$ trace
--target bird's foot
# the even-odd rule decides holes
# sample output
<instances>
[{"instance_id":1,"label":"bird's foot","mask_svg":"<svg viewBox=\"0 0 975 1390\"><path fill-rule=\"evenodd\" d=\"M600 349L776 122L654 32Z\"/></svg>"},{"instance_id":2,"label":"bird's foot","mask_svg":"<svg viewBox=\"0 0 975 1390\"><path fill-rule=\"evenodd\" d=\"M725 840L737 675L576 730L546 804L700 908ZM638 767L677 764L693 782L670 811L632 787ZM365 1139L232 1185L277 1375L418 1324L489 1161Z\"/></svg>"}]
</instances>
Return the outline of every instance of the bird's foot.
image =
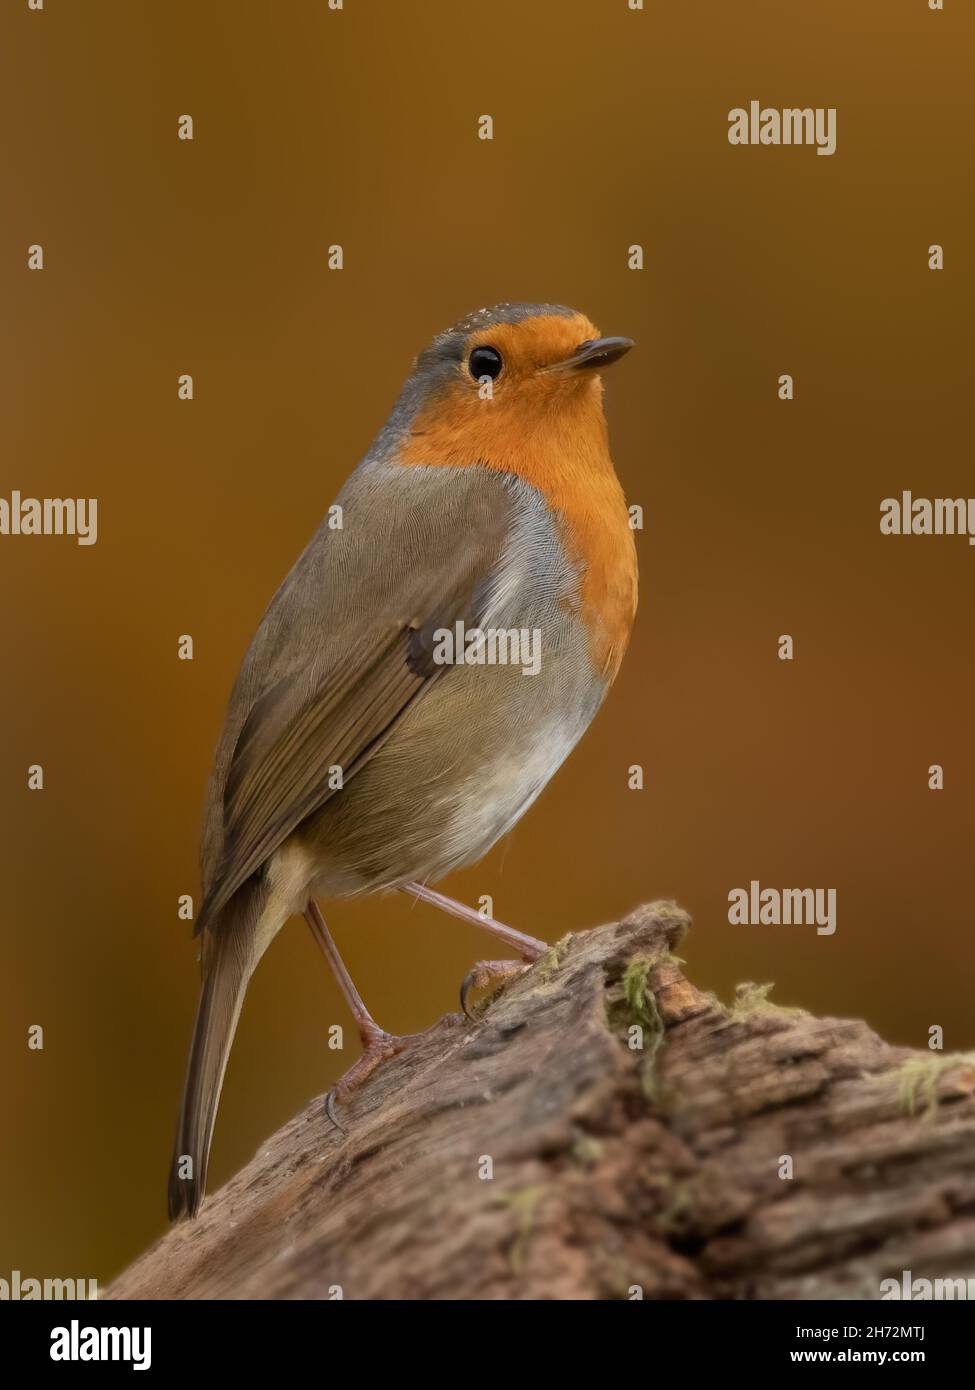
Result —
<instances>
[{"instance_id":1,"label":"bird's foot","mask_svg":"<svg viewBox=\"0 0 975 1390\"><path fill-rule=\"evenodd\" d=\"M467 1005L471 989L484 987L492 983L502 983L516 977L547 953L550 948L547 942L524 934L491 917L485 917L480 912L447 896L419 881L411 881L400 885L400 890L427 902L460 919L490 932L519 953L521 960L482 961L475 964L462 983L460 994L461 1008L468 1019L474 1020L474 1015Z\"/></svg>"},{"instance_id":2,"label":"bird's foot","mask_svg":"<svg viewBox=\"0 0 975 1390\"><path fill-rule=\"evenodd\" d=\"M416 1039L417 1035L393 1036L370 1022L370 1026L361 1026L363 1053L326 1095L324 1105L326 1115L341 1133L346 1133L335 1112L336 1103L347 1101L368 1079L381 1064L400 1054Z\"/></svg>"},{"instance_id":3,"label":"bird's foot","mask_svg":"<svg viewBox=\"0 0 975 1390\"><path fill-rule=\"evenodd\" d=\"M476 1017L469 1006L469 997L472 989L483 989L490 985L499 985L518 977L531 967L535 960L498 960L477 962L468 973L461 986L460 995L461 1008L468 1019L474 1021Z\"/></svg>"}]
</instances>

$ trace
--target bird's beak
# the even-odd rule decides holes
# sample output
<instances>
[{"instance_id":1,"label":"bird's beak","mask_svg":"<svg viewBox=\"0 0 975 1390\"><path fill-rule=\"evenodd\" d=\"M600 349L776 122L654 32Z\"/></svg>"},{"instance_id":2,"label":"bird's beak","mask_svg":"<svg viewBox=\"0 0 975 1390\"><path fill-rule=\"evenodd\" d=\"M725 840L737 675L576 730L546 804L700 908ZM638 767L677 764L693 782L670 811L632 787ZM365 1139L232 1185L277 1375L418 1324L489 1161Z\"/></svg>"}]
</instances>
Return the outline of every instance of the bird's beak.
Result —
<instances>
[{"instance_id":1,"label":"bird's beak","mask_svg":"<svg viewBox=\"0 0 975 1390\"><path fill-rule=\"evenodd\" d=\"M619 359L634 346L634 341L624 337L605 337L582 342L572 355L543 369L547 372L560 373L591 369L597 370L609 365Z\"/></svg>"}]
</instances>

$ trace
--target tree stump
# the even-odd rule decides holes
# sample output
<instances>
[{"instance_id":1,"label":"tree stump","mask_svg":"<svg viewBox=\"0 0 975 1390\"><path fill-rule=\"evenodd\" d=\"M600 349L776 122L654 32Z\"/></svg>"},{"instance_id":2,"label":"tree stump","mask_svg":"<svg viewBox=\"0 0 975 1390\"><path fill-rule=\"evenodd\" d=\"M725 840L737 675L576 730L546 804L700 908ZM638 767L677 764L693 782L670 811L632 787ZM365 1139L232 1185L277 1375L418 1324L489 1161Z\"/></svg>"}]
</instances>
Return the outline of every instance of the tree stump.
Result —
<instances>
[{"instance_id":1,"label":"tree stump","mask_svg":"<svg viewBox=\"0 0 975 1390\"><path fill-rule=\"evenodd\" d=\"M674 904L656 902L615 923L569 937L487 1004L475 1024L457 1014L444 1018L378 1071L340 1112L346 1135L335 1130L317 1099L266 1143L248 1166L204 1204L199 1220L172 1229L118 1279L105 1296L117 1299L537 1299L878 1298L884 1277L975 1277L975 1058L889 1047L862 1022L822 1019L771 1003L766 986L742 985L728 1008L690 983L674 953L690 921Z\"/></svg>"}]
</instances>

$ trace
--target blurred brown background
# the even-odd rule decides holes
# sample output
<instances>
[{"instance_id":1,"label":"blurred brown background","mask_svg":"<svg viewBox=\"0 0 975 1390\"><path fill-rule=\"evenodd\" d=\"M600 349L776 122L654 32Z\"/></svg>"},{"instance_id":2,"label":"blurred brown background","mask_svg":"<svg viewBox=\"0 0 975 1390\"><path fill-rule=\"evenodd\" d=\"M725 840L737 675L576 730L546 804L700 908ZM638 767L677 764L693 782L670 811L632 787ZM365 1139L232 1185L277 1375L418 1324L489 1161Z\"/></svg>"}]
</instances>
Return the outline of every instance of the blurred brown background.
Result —
<instances>
[{"instance_id":1,"label":"blurred brown background","mask_svg":"<svg viewBox=\"0 0 975 1390\"><path fill-rule=\"evenodd\" d=\"M695 980L727 996L740 979L774 980L780 1001L864 1018L891 1039L920 1046L938 1022L951 1049L975 1046L972 1013L972 550L962 538L881 538L878 505L885 495L967 496L972 490L970 403L972 296L971 69L975 12L954 0L936 14L921 0L664 3L631 13L624 0L384 0L330 12L324 0L48 0L42 13L2 0L0 494L98 496L99 543L0 537L4 665L0 694L2 1191L0 1273L108 1278L162 1228L165 1178L197 986L195 955L176 897L197 890L196 841L209 762L236 667L265 605L387 413L414 354L432 334L472 308L506 298L568 302L639 346L606 380L613 453L630 500L643 504L640 616L620 681L591 734L508 842L446 888L469 901L491 892L498 917L553 940L656 896L675 896L697 920L686 950ZM296 921L274 945L251 986L218 1120L210 1187L218 1185L343 1064L326 1046L326 1026L349 1018L307 931ZM326 907L356 981L387 1029L418 1030L455 1005L457 984L491 939L399 897ZM727 891L755 877L765 885L836 887L839 930L728 926ZM837 106L838 149L730 147L726 113L755 97L767 106ZM44 764L46 790L27 792L26 766ZM646 791L626 790L630 763L646 765ZM177 401L177 375L193 373L197 399ZM26 247L44 244L44 272L26 271ZM776 399L781 372L795 374L797 400ZM176 660L178 634L194 635L196 660ZM329 243L344 244L346 269L326 270ZM494 143L476 140L477 116L495 117ZM797 640L793 665L775 656L782 632ZM931 242L946 246L946 270L927 270ZM627 270L627 246L645 246L646 270ZM945 791L926 789L932 762L946 766ZM31 1023L45 1025L45 1051L27 1051ZM195 118L194 142L176 139L181 113Z\"/></svg>"}]
</instances>

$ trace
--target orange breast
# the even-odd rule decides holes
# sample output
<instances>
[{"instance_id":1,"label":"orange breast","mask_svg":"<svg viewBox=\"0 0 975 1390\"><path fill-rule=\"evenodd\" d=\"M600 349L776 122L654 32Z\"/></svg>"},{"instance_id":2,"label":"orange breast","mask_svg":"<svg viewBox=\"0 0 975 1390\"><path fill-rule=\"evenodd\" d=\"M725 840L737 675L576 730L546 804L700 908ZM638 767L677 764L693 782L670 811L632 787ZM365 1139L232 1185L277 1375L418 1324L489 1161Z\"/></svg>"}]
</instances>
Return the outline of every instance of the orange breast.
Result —
<instances>
[{"instance_id":1,"label":"orange breast","mask_svg":"<svg viewBox=\"0 0 975 1390\"><path fill-rule=\"evenodd\" d=\"M637 569L635 545L622 491L610 458L600 382L594 377L569 393L554 382L549 393L499 401L479 401L467 391L439 398L419 413L397 461L404 465L468 467L474 463L517 475L543 493L556 517L568 554L581 565L581 612L589 630L594 669L609 683L615 678L627 646L637 604Z\"/></svg>"}]
</instances>

